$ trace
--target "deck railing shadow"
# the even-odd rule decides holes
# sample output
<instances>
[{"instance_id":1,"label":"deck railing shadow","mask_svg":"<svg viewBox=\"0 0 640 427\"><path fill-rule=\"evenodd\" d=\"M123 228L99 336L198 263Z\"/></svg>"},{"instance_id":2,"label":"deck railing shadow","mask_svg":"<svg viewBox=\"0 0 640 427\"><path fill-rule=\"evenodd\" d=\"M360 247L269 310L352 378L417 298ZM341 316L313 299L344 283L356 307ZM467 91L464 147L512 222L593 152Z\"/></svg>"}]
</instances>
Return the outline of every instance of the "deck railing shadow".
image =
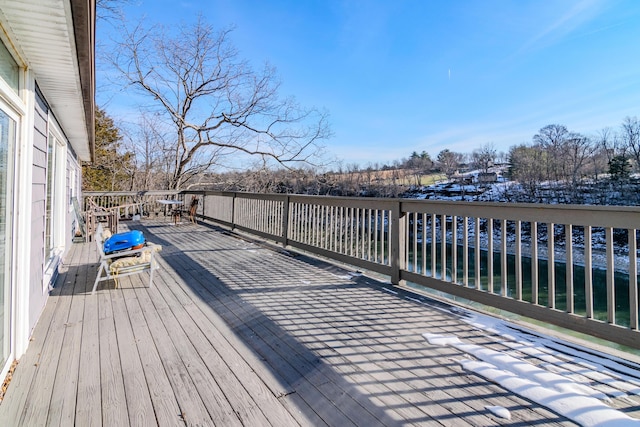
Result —
<instances>
[{"instance_id":1,"label":"deck railing shadow","mask_svg":"<svg viewBox=\"0 0 640 427\"><path fill-rule=\"evenodd\" d=\"M189 250L175 249L175 244L159 232L166 231L166 227L147 227L140 228L146 230L145 235L151 236L150 240L163 245L162 260L196 296L223 319L237 337L243 341L267 366L279 367L270 371L279 381L280 390L272 390L277 394L284 395L295 392L303 380L314 382L314 374L329 375L327 371L328 366L315 354L295 339L287 339L288 333L266 315L246 298L247 293L262 295L280 291L278 287L273 288L266 283L258 288L253 285L238 291L227 284L224 277L220 277L212 272L209 267L195 260L192 256L194 252ZM368 401L369 397L359 392L354 385L347 384L337 375L322 382L338 380L340 389L351 399L368 408L377 408L376 404ZM384 424L392 425L396 423L384 412L384 408L371 415ZM232 246L205 250L212 252L233 252L241 250ZM287 347L284 354L272 346L276 345L275 340L285 342ZM170 232L172 236L181 233L180 228L171 228ZM219 233L224 231L216 227L208 230ZM330 420L337 414L323 414ZM426 422L426 419L415 422ZM240 306L242 311L236 311Z\"/></svg>"},{"instance_id":2,"label":"deck railing shadow","mask_svg":"<svg viewBox=\"0 0 640 427\"><path fill-rule=\"evenodd\" d=\"M389 417L385 410L390 408L406 415L402 423L417 424L439 421L449 423L461 417L475 417L485 401L510 397L505 391L480 378L463 386L433 367L455 365L451 358L459 354L455 349L440 349L434 354L415 332L407 329L407 325L425 325L434 314L422 306L391 296L381 289L384 284L363 276L344 277L344 272L332 265L304 255L291 256L277 253L237 237L220 239L214 235L230 233L222 228L204 225L171 227L138 222L134 227L143 230L150 241L164 246L161 256L167 270L157 275L172 274L183 289L173 291L165 284L158 284L160 292L187 292L228 325L230 331L262 361L279 383L272 391L277 395L296 394L324 419L338 422L357 415L359 424L367 424L398 425L399 421ZM565 418L549 413L545 421L527 420L513 425L534 425L554 421L562 422ZM515 403L507 408L515 413L526 410L530 402ZM429 415L429 407L452 407L451 412ZM406 383L405 390L398 391L399 383ZM337 405L343 413L336 413L331 405ZM398 351L397 343L402 343L404 349ZM471 337L476 333L465 331ZM437 386L424 386L436 382Z\"/></svg>"}]
</instances>

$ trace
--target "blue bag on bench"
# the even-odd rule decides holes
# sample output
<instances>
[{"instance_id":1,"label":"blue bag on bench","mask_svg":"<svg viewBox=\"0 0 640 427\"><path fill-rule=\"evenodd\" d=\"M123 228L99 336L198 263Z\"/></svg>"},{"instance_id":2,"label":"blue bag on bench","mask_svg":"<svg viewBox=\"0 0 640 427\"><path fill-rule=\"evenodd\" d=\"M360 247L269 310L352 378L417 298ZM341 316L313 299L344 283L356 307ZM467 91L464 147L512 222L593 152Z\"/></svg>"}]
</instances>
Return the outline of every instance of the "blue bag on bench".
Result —
<instances>
[{"instance_id":1,"label":"blue bag on bench","mask_svg":"<svg viewBox=\"0 0 640 427\"><path fill-rule=\"evenodd\" d=\"M104 242L103 250L106 255L112 254L113 253L142 248L146 242L143 233L138 230L133 230L123 233L118 233L113 235Z\"/></svg>"}]
</instances>

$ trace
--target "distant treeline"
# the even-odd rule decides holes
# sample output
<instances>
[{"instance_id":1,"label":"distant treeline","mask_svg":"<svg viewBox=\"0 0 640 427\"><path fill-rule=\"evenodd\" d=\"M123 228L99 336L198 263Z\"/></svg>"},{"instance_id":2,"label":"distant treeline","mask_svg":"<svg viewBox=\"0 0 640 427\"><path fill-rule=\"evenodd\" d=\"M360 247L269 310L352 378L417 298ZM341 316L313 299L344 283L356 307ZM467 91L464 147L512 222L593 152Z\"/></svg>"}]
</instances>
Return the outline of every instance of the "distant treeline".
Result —
<instances>
[{"instance_id":1,"label":"distant treeline","mask_svg":"<svg viewBox=\"0 0 640 427\"><path fill-rule=\"evenodd\" d=\"M425 151L411 153L408 157L389 164L373 164L363 167L356 164L338 165L334 170L320 173L312 169L278 170L259 170L218 174L203 174L190 187L215 190L377 197L411 197L419 194L423 186L439 182L457 182L473 187L468 194L479 196L490 184L490 180L479 180L476 175L494 172L510 183L494 191L493 200L520 202L640 205L639 194L640 184L633 174L640 171L640 120L627 117L618 131L605 129L595 136L587 136L572 132L562 125L546 125L533 138L531 143L512 146L507 153L498 153L491 143L482 146L470 153L458 153L444 149L434 159ZM467 197L467 200L484 199L479 197Z\"/></svg>"},{"instance_id":2,"label":"distant treeline","mask_svg":"<svg viewBox=\"0 0 640 427\"><path fill-rule=\"evenodd\" d=\"M492 199L525 202L558 203L619 204L638 205L638 186L634 174L640 172L640 121L635 117L627 117L617 129L604 129L596 134L588 136L568 130L565 126L554 124L543 127L532 138L532 142L514 145L505 152L498 152L492 143L487 143L466 154L444 149L433 158L426 150L412 152L405 158L388 163L363 165L335 162L322 170L310 166L291 169L254 168L249 170L219 173L193 168L194 172L180 188L210 190L371 197L417 197L425 186L446 182L464 184L471 187L462 191L464 200L480 200L493 180L485 178L493 174L510 183L499 187L500 194ZM123 150L120 136L112 121L103 113L96 116L97 161L84 169L84 188L88 190L163 190L170 187L172 171L170 162L163 160L162 150L152 151L158 158L144 163L131 151Z\"/></svg>"}]
</instances>

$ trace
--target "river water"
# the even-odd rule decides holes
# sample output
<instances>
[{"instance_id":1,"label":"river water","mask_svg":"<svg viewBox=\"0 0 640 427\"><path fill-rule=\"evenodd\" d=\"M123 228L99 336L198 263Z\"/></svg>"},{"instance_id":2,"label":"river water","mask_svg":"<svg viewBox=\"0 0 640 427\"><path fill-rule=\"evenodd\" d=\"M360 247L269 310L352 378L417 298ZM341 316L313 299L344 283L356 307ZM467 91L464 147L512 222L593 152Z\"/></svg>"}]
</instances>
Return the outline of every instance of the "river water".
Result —
<instances>
[{"instance_id":1,"label":"river water","mask_svg":"<svg viewBox=\"0 0 640 427\"><path fill-rule=\"evenodd\" d=\"M623 272L616 271L614 276L615 302L615 321L617 325L628 327L630 323L629 280L629 275ZM591 270L593 287L593 300L594 318L603 321L607 320L606 270L594 266ZM584 265L573 264L574 312L579 315L585 315L586 311L585 272ZM555 307L560 310L567 311L566 265L565 261L556 261L553 266L555 270L556 285L555 292ZM548 284L548 272L549 264L546 259L538 259L538 304L547 306L549 301ZM532 303L532 261L530 257L521 256L522 284L522 299ZM515 298L516 292L515 262L517 258L513 255L507 255L507 295ZM488 251L483 248L480 252L480 288L488 291ZM500 287L502 275L500 253L493 252L493 288L495 293L500 293ZM427 269L424 275L431 276L431 243L427 243L427 253L423 254L419 245L417 256L417 273L422 274L422 256L426 256L426 263ZM469 248L469 267L468 278L470 287L476 287L474 266L475 262L475 249ZM462 284L464 247L458 244L457 251L457 282ZM451 244L447 244L447 253L446 280L451 281ZM436 276L440 278L441 264L441 245L436 243ZM407 268L413 272L413 263ZM412 251L409 255L412 260L414 255Z\"/></svg>"}]
</instances>

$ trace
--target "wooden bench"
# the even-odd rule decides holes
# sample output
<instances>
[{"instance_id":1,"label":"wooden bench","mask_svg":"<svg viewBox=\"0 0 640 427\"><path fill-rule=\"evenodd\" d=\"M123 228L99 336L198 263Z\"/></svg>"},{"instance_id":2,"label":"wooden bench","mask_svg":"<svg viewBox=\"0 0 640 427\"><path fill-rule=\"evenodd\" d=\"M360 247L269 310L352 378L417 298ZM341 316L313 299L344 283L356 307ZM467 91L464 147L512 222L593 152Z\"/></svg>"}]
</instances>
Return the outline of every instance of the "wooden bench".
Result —
<instances>
[{"instance_id":1,"label":"wooden bench","mask_svg":"<svg viewBox=\"0 0 640 427\"><path fill-rule=\"evenodd\" d=\"M94 241L95 239L100 260L97 276L92 291L93 295L96 290L99 282L113 279L117 289L118 285L118 279L124 277L149 271L149 287L153 287L153 277L154 271L159 268L154 255L161 250L163 246L151 243L148 243L142 248L106 255L104 252L104 241L111 236L110 230L103 230L101 223L96 230Z\"/></svg>"}]
</instances>

